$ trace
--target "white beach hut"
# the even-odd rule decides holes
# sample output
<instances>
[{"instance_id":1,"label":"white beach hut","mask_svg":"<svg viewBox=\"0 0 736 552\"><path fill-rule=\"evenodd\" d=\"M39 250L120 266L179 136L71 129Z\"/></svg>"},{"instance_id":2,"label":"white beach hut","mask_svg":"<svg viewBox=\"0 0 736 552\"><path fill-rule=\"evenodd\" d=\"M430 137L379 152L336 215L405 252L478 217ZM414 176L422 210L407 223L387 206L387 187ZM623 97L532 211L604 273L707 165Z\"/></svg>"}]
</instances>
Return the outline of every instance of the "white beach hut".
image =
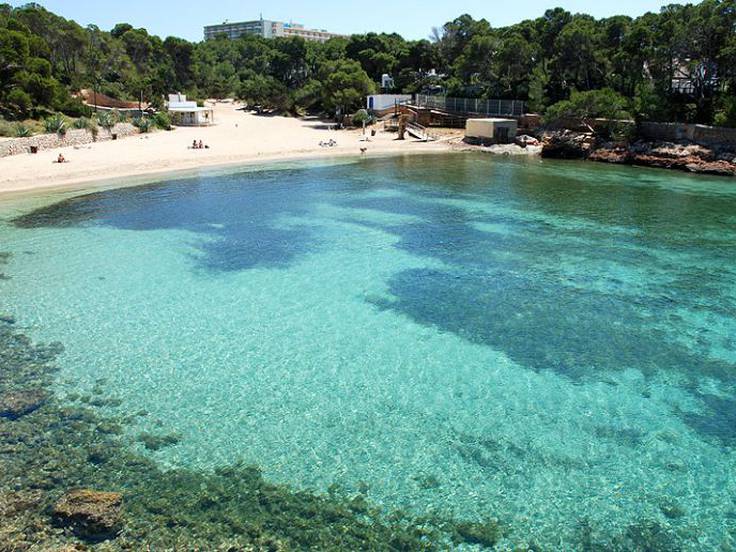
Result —
<instances>
[{"instance_id":1,"label":"white beach hut","mask_svg":"<svg viewBox=\"0 0 736 552\"><path fill-rule=\"evenodd\" d=\"M214 123L214 110L210 107L199 107L195 101L187 101L186 95L178 94L169 94L168 110L171 115L174 124L180 126L208 126Z\"/></svg>"}]
</instances>

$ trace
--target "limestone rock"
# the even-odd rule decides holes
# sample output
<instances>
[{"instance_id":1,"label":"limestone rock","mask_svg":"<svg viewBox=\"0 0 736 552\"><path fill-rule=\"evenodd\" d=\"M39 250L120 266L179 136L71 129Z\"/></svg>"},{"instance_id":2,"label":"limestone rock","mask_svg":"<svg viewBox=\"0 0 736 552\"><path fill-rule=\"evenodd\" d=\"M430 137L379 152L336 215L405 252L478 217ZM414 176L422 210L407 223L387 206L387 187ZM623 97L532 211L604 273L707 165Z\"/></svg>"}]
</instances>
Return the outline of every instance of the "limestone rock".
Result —
<instances>
[{"instance_id":1,"label":"limestone rock","mask_svg":"<svg viewBox=\"0 0 736 552\"><path fill-rule=\"evenodd\" d=\"M545 135L543 139L542 157L560 159L587 159L594 148L596 143L596 139L592 134L575 132L565 130Z\"/></svg>"},{"instance_id":2,"label":"limestone rock","mask_svg":"<svg viewBox=\"0 0 736 552\"><path fill-rule=\"evenodd\" d=\"M730 160L733 154L729 152L719 151L695 144L663 142L649 142L640 140L629 145L603 144L596 148L586 157L590 160L611 163L626 164L680 170L698 173L731 176L736 176L736 163ZM554 147L563 147L555 142L552 153L555 154Z\"/></svg>"},{"instance_id":3,"label":"limestone rock","mask_svg":"<svg viewBox=\"0 0 736 552\"><path fill-rule=\"evenodd\" d=\"M122 495L114 492L103 492L86 489L80 489L68 492L54 506L54 520L58 526L70 528L81 537L91 540L103 540L115 537L120 530L122 525L121 511L122 507Z\"/></svg>"},{"instance_id":4,"label":"limestone rock","mask_svg":"<svg viewBox=\"0 0 736 552\"><path fill-rule=\"evenodd\" d=\"M46 392L40 389L25 389L27 390L12 391L6 392L0 395L0 417L7 418L14 420L31 413L39 408L46 401L47 397Z\"/></svg>"}]
</instances>

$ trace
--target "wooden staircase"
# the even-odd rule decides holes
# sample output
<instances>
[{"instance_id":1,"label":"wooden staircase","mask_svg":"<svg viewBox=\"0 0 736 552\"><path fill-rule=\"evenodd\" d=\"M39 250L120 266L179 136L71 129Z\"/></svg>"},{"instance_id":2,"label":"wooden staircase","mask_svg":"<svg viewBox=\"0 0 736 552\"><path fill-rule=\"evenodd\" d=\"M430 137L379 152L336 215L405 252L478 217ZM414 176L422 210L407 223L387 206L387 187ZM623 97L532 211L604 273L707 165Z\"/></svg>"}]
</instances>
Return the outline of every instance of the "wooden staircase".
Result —
<instances>
[{"instance_id":1,"label":"wooden staircase","mask_svg":"<svg viewBox=\"0 0 736 552\"><path fill-rule=\"evenodd\" d=\"M422 125L412 122L408 122L406 128L407 133L419 140L426 142L435 141L437 137L435 137L429 133L427 128Z\"/></svg>"}]
</instances>

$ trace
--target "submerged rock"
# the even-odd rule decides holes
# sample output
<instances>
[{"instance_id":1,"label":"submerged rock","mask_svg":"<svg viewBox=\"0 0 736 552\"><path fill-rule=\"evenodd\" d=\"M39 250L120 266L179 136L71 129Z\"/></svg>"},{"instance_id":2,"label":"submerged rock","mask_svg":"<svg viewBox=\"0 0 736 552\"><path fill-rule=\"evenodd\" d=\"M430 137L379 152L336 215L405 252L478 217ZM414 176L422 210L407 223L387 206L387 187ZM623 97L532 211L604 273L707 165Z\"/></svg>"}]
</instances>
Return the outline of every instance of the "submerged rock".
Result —
<instances>
[{"instance_id":1,"label":"submerged rock","mask_svg":"<svg viewBox=\"0 0 736 552\"><path fill-rule=\"evenodd\" d=\"M7 418L14 420L31 413L41 407L47 398L46 392L40 389L27 389L29 390L12 391L4 393L0 396L0 417Z\"/></svg>"},{"instance_id":2,"label":"submerged rock","mask_svg":"<svg viewBox=\"0 0 736 552\"><path fill-rule=\"evenodd\" d=\"M481 523L473 522L465 522L457 523L454 527L454 531L453 540L456 545L461 544L479 545L483 547L492 548L498 541L502 535L501 529L495 520L490 520Z\"/></svg>"},{"instance_id":3,"label":"submerged rock","mask_svg":"<svg viewBox=\"0 0 736 552\"><path fill-rule=\"evenodd\" d=\"M55 522L59 526L72 529L77 535L90 540L103 540L115 537L122 527L122 494L113 492L103 492L85 489L69 491L55 504L53 512Z\"/></svg>"},{"instance_id":4,"label":"submerged rock","mask_svg":"<svg viewBox=\"0 0 736 552\"><path fill-rule=\"evenodd\" d=\"M4 323L6 324L13 325L16 323L16 319L12 316L8 315L0 314L0 323Z\"/></svg>"},{"instance_id":5,"label":"submerged rock","mask_svg":"<svg viewBox=\"0 0 736 552\"><path fill-rule=\"evenodd\" d=\"M4 516L13 516L18 514L22 514L38 507L43 501L44 497L42 491L37 490L21 491L0 492L0 513Z\"/></svg>"},{"instance_id":6,"label":"submerged rock","mask_svg":"<svg viewBox=\"0 0 736 552\"><path fill-rule=\"evenodd\" d=\"M157 451L162 449L179 443L181 439L181 436L177 434L165 435L159 435L147 433L143 433L138 438L139 441L143 443L146 449L152 451Z\"/></svg>"}]
</instances>

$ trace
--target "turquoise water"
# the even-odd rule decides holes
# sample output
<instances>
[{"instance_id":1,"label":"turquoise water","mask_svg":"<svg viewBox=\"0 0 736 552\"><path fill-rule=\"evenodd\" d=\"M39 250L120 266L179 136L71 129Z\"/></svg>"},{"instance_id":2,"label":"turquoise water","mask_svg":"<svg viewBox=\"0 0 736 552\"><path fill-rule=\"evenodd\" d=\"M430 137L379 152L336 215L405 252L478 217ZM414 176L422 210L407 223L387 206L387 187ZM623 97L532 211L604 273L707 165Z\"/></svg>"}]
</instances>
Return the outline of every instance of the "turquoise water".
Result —
<instances>
[{"instance_id":1,"label":"turquoise water","mask_svg":"<svg viewBox=\"0 0 736 552\"><path fill-rule=\"evenodd\" d=\"M6 204L0 230L0 252L10 253L0 285L0 311L11 312L33 337L65 344L58 387L62 395L101 393L121 400L112 412L145 413L126 429L133 436L145 431L181 434L178 444L150 453L163 465L207 469L241 460L260 464L269 479L321 491L336 483L347 489L367 489L368 498L389 508L446 513L469 519L497 518L506 529L507 542L533 542L560 549L578 547L588 531L601 543L649 522L656 525L660 541L689 550L733 549L736 541L736 223L736 184L730 180L591 164L509 160L470 155L362 160L351 164L281 168L191 178L81 196L26 212L17 204Z\"/></svg>"}]
</instances>

